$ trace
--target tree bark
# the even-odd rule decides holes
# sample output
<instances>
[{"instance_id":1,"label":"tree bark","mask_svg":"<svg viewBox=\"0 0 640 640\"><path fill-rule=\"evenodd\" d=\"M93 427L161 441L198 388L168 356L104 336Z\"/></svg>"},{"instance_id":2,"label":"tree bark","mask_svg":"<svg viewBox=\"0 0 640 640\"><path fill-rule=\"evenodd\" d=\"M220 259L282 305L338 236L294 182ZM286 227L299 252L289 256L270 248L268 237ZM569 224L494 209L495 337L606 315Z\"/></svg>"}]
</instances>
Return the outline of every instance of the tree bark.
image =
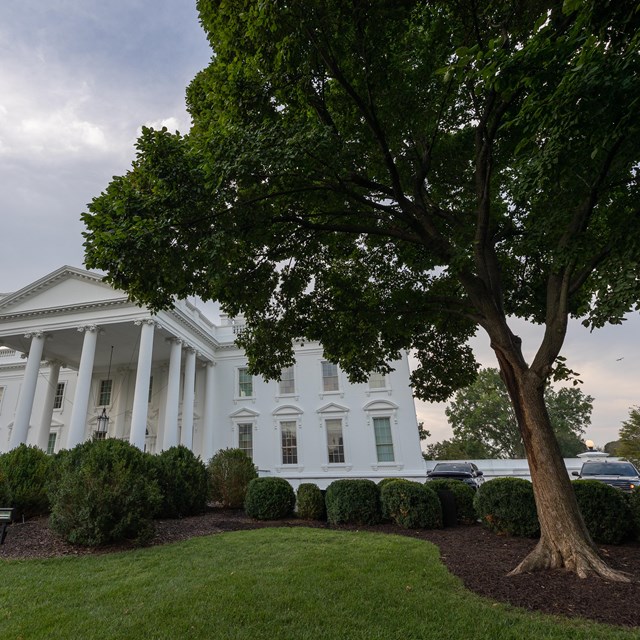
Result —
<instances>
[{"instance_id":1,"label":"tree bark","mask_svg":"<svg viewBox=\"0 0 640 640\"><path fill-rule=\"evenodd\" d=\"M495 348L501 372L513 403L521 433L530 470L541 533L540 539L534 550L512 571L510 575L540 570L564 568L576 573L581 579L593 574L608 580L626 582L630 581L629 576L608 566L601 557L583 521L557 441L553 432L544 400L544 380L527 367L514 367L512 358L507 359L501 350Z\"/></svg>"}]
</instances>

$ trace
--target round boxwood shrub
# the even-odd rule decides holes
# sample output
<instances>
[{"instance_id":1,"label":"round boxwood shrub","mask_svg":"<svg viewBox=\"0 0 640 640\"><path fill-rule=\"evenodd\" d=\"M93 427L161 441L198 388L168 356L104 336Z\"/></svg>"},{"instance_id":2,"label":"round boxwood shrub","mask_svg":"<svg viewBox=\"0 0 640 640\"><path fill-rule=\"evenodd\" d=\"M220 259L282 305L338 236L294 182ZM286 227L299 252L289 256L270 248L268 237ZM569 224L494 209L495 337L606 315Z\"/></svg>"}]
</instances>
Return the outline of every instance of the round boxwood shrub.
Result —
<instances>
[{"instance_id":1,"label":"round boxwood shrub","mask_svg":"<svg viewBox=\"0 0 640 640\"><path fill-rule=\"evenodd\" d=\"M293 488L285 479L276 477L259 477L250 481L248 486L244 505L245 511L249 516L259 520L275 520L292 516L295 505L295 494Z\"/></svg>"},{"instance_id":2,"label":"round boxwood shrub","mask_svg":"<svg viewBox=\"0 0 640 640\"><path fill-rule=\"evenodd\" d=\"M594 541L601 544L619 544L629 537L632 531L632 515L627 496L620 490L597 480L575 480L572 484L580 510L588 530Z\"/></svg>"},{"instance_id":3,"label":"round boxwood shrub","mask_svg":"<svg viewBox=\"0 0 640 640\"><path fill-rule=\"evenodd\" d=\"M252 461L240 448L221 449L212 457L207 466L210 496L213 502L219 503L223 508L242 508L244 503L249 483L258 476L256 468Z\"/></svg>"},{"instance_id":4,"label":"round boxwood shrub","mask_svg":"<svg viewBox=\"0 0 640 640\"><path fill-rule=\"evenodd\" d=\"M328 486L325 498L328 522L332 524L348 524L367 525L376 524L381 521L380 489L373 481L366 479L341 479L333 482Z\"/></svg>"},{"instance_id":5,"label":"round boxwood shrub","mask_svg":"<svg viewBox=\"0 0 640 640\"><path fill-rule=\"evenodd\" d=\"M458 524L473 524L476 520L476 515L473 503L476 492L468 485L462 481L455 479L438 478L428 481L426 485L437 492L443 490L453 493L456 507L457 517Z\"/></svg>"},{"instance_id":6,"label":"round boxwood shrub","mask_svg":"<svg viewBox=\"0 0 640 640\"><path fill-rule=\"evenodd\" d=\"M403 478L397 478L389 477L381 480L377 485L381 495L384 488L392 483L406 483L411 481ZM386 506L385 502L381 500L381 520L385 522L392 521L392 517L390 513L386 510Z\"/></svg>"},{"instance_id":7,"label":"round boxwood shrub","mask_svg":"<svg viewBox=\"0 0 640 640\"><path fill-rule=\"evenodd\" d=\"M56 477L50 488L51 508L50 527L70 543L97 546L124 540L132 540L140 544L148 542L154 534L153 520L163 499L156 479L153 458L127 442L115 439L89 441L77 446L59 459Z\"/></svg>"},{"instance_id":8,"label":"round boxwood shrub","mask_svg":"<svg viewBox=\"0 0 640 640\"><path fill-rule=\"evenodd\" d=\"M532 485L529 481L519 478L505 477L496 478L484 483L477 491L474 500L474 506L477 516L484 526L497 533L525 537L535 537L539 535L539 526Z\"/></svg>"},{"instance_id":9,"label":"round boxwood shrub","mask_svg":"<svg viewBox=\"0 0 640 640\"><path fill-rule=\"evenodd\" d=\"M22 444L6 453L0 455L0 494L3 503L1 506L12 507L16 509L14 517L18 518L49 514L50 506L47 488L49 475L53 459L38 447Z\"/></svg>"},{"instance_id":10,"label":"round boxwood shrub","mask_svg":"<svg viewBox=\"0 0 640 640\"><path fill-rule=\"evenodd\" d=\"M406 481L404 482L391 482L384 485L381 491L381 501L383 513L387 513L393 523L405 529L424 528L442 528L442 510L439 498L435 491L425 485L416 482Z\"/></svg>"},{"instance_id":11,"label":"round boxwood shrub","mask_svg":"<svg viewBox=\"0 0 640 640\"><path fill-rule=\"evenodd\" d=\"M299 485L296 494L296 510L299 518L313 520L326 520L326 511L324 495L317 485L310 483L303 483Z\"/></svg>"},{"instance_id":12,"label":"round boxwood shrub","mask_svg":"<svg viewBox=\"0 0 640 640\"><path fill-rule=\"evenodd\" d=\"M199 514L205 510L208 496L208 481L207 470L200 458L187 448L183 446L175 446L162 452L154 458L157 478L163 501L156 517L171 518L179 518Z\"/></svg>"}]
</instances>

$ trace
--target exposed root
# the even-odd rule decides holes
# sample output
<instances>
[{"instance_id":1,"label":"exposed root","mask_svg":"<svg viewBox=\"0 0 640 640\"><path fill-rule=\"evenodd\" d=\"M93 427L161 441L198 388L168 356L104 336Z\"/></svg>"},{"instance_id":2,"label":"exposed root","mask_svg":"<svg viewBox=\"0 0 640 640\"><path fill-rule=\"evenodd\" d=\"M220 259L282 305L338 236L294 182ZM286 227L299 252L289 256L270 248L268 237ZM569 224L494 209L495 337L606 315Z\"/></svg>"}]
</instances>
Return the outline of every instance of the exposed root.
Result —
<instances>
[{"instance_id":1,"label":"exposed root","mask_svg":"<svg viewBox=\"0 0 640 640\"><path fill-rule=\"evenodd\" d=\"M562 553L560 549L549 544L541 539L536 546L508 576L537 571L562 568L575 573L581 578L585 578L589 576L596 576L608 581L628 583L632 581L631 576L621 571L615 570L608 566L595 550L588 546L582 545L573 546Z\"/></svg>"}]
</instances>

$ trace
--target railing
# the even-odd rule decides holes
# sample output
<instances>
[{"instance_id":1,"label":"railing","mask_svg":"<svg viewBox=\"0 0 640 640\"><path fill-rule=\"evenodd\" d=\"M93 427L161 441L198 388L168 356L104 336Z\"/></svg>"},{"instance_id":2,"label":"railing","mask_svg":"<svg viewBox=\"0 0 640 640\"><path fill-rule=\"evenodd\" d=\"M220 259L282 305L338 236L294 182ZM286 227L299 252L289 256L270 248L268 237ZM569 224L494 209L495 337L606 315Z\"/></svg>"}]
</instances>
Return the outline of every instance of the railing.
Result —
<instances>
[{"instance_id":1,"label":"railing","mask_svg":"<svg viewBox=\"0 0 640 640\"><path fill-rule=\"evenodd\" d=\"M0 358L9 357L15 357L17 352L13 349L5 348L0 348Z\"/></svg>"}]
</instances>

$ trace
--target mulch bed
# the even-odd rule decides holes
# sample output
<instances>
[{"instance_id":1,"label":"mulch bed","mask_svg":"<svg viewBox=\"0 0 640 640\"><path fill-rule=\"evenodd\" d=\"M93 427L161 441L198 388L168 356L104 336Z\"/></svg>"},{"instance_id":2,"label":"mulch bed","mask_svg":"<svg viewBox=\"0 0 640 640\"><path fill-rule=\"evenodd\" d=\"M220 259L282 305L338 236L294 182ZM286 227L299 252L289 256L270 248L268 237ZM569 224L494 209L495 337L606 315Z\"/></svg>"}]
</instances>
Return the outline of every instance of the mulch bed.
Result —
<instances>
[{"instance_id":1,"label":"mulch bed","mask_svg":"<svg viewBox=\"0 0 640 640\"><path fill-rule=\"evenodd\" d=\"M611 624L640 627L640 544L632 543L616 546L600 546L601 553L614 568L628 572L634 581L626 584L608 582L595 577L581 579L563 570L506 576L535 544L534 540L498 536L477 525L453 527L440 530L405 531L389 524L359 529L405 535L430 541L439 547L443 561L450 571L461 579L467 588L482 596L529 610L573 617L577 616ZM69 544L58 538L48 527L46 518L37 518L10 526L5 544L0 546L0 558L39 558L109 553L129 549L131 545L121 544L95 549ZM239 511L211 509L203 515L179 520L160 520L156 522L156 536L151 544L164 544L203 535L270 526L306 526L329 527L325 524L299 520L256 522ZM355 527L330 527L336 529L351 529Z\"/></svg>"}]
</instances>

